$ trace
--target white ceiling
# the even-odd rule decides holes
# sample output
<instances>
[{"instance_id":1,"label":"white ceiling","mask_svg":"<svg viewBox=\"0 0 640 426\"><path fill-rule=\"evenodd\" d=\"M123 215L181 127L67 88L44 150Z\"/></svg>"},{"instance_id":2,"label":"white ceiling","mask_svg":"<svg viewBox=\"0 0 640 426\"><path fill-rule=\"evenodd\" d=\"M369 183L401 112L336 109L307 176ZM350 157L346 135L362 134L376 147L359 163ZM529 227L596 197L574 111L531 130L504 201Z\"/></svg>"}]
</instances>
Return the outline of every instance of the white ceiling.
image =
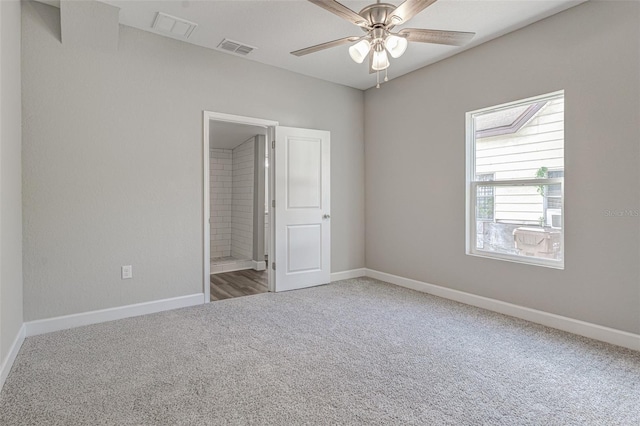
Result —
<instances>
[{"instance_id":1,"label":"white ceiling","mask_svg":"<svg viewBox=\"0 0 640 426\"><path fill-rule=\"evenodd\" d=\"M245 58L306 75L360 89L366 89L375 85L376 76L368 73L368 63L356 64L349 57L348 44L302 57L294 57L288 52L339 38L363 34L360 28L305 0L240 0L226 1L218 0L198 1L188 0L172 1L142 0L100 0L120 8L120 23L151 32L151 26L159 11L199 24L187 42L214 49L224 37L258 48ZM581 3L586 0L439 0L405 24L395 28L422 28L476 32L475 38L465 48L412 42L402 58L392 59L388 70L390 80L515 30ZM357 12L374 1L361 1L343 0L343 4ZM403 1L387 0L398 6Z\"/></svg>"},{"instance_id":2,"label":"white ceiling","mask_svg":"<svg viewBox=\"0 0 640 426\"><path fill-rule=\"evenodd\" d=\"M233 149L255 135L262 134L262 135L266 134L266 128L256 126L246 125L228 122L210 121L210 149Z\"/></svg>"}]
</instances>

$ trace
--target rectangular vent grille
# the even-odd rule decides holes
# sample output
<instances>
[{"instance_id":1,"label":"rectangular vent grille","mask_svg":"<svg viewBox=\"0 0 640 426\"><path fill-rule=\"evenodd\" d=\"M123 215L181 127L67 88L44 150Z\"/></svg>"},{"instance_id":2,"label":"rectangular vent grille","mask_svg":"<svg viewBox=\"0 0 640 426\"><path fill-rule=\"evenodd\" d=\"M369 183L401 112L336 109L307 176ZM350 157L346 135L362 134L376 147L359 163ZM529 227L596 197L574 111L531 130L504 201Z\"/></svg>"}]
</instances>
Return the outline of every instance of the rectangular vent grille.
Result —
<instances>
[{"instance_id":1,"label":"rectangular vent grille","mask_svg":"<svg viewBox=\"0 0 640 426\"><path fill-rule=\"evenodd\" d=\"M159 12L158 12L154 21L152 28L159 32L182 38L189 38L198 25L199 24Z\"/></svg>"},{"instance_id":2,"label":"rectangular vent grille","mask_svg":"<svg viewBox=\"0 0 640 426\"><path fill-rule=\"evenodd\" d=\"M240 55L245 56L257 48L228 39L224 39L217 47L218 49L226 51L232 53Z\"/></svg>"}]
</instances>

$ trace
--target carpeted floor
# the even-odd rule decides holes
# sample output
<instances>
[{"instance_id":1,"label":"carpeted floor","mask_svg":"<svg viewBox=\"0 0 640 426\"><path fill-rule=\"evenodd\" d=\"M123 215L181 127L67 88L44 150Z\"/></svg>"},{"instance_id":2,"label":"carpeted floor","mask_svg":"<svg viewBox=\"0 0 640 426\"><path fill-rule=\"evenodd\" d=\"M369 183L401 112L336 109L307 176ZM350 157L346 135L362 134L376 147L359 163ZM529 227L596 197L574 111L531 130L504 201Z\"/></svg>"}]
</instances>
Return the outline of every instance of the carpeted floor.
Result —
<instances>
[{"instance_id":1,"label":"carpeted floor","mask_svg":"<svg viewBox=\"0 0 640 426\"><path fill-rule=\"evenodd\" d=\"M256 295L27 338L0 395L0 425L149 425L261 424L276 425L322 424L517 425L639 425L640 413L640 353L365 278L292 292Z\"/></svg>"}]
</instances>

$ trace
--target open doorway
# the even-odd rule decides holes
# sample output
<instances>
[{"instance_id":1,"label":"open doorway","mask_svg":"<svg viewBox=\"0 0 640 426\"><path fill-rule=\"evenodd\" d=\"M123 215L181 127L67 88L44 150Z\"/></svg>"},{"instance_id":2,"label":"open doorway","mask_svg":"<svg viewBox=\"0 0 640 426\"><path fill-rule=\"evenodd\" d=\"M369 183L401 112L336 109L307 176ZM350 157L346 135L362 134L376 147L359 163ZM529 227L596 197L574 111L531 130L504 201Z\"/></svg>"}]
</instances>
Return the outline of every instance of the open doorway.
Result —
<instances>
[{"instance_id":1,"label":"open doorway","mask_svg":"<svg viewBox=\"0 0 640 426\"><path fill-rule=\"evenodd\" d=\"M210 148L209 152L210 166L209 172L210 182L210 243L211 301L268 292L268 274L266 270L268 250L265 254L265 222L268 218L265 189L265 181L268 165L265 153L266 149L266 128L235 123L210 121Z\"/></svg>"},{"instance_id":2,"label":"open doorway","mask_svg":"<svg viewBox=\"0 0 640 426\"><path fill-rule=\"evenodd\" d=\"M208 222L208 229L205 233L205 278L205 295L206 301L214 301L271 291L268 264L270 234L269 229L269 181L268 136L276 122L205 112L205 199L208 198Z\"/></svg>"},{"instance_id":3,"label":"open doorway","mask_svg":"<svg viewBox=\"0 0 640 426\"><path fill-rule=\"evenodd\" d=\"M330 283L330 238L330 131L278 126L275 121L204 111L203 116L203 204L204 302L254 293L255 286L264 291L264 278L267 291L286 291ZM234 197L234 150L238 150L238 186L244 186L238 193L244 196ZM212 285L223 286L225 293L212 298ZM212 182L228 182L221 188L231 188L216 194ZM227 286L231 279L245 287L244 291ZM262 272L265 267L267 272L257 279L249 271ZM227 154L218 159L216 150L226 150ZM243 214L234 220L235 212ZM240 244L234 246L234 240L239 240ZM253 147L252 155L246 152ZM225 236L218 239L218 233Z\"/></svg>"}]
</instances>

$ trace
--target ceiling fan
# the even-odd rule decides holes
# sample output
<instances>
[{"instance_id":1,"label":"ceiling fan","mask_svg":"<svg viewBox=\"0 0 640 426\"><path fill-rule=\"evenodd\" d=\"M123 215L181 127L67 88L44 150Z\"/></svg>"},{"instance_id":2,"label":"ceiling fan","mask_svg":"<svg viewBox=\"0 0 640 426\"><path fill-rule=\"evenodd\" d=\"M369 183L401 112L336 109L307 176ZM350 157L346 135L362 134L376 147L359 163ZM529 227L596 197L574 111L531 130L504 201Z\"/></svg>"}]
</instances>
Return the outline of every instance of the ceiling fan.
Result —
<instances>
[{"instance_id":1,"label":"ceiling fan","mask_svg":"<svg viewBox=\"0 0 640 426\"><path fill-rule=\"evenodd\" d=\"M406 0L397 7L391 4L378 2L367 6L357 13L335 0L307 0L312 3L358 26L366 33L362 36L354 36L342 38L291 52L294 56L302 56L337 46L354 43L349 49L350 56L356 63L362 63L369 55L370 73L378 72L378 84L379 88L379 71L386 70L390 64L387 52L394 58L400 57L405 51L409 41L459 46L466 44L476 33L466 32L405 28L392 33L394 27L404 23L438 0ZM388 80L385 74L385 81Z\"/></svg>"}]
</instances>

